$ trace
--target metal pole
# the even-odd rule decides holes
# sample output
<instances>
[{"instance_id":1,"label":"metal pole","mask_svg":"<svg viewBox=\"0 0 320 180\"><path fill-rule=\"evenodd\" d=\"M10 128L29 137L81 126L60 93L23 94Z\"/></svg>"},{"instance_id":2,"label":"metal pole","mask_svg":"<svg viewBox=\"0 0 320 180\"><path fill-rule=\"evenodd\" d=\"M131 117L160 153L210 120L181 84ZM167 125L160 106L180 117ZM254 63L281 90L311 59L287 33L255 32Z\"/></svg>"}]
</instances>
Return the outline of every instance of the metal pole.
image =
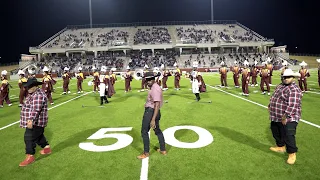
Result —
<instances>
[{"instance_id":1,"label":"metal pole","mask_svg":"<svg viewBox=\"0 0 320 180\"><path fill-rule=\"evenodd\" d=\"M213 24L214 18L214 0L211 0L211 24Z\"/></svg>"},{"instance_id":2,"label":"metal pole","mask_svg":"<svg viewBox=\"0 0 320 180\"><path fill-rule=\"evenodd\" d=\"M92 11L91 0L89 0L89 8L90 22L90 28L92 28Z\"/></svg>"}]
</instances>

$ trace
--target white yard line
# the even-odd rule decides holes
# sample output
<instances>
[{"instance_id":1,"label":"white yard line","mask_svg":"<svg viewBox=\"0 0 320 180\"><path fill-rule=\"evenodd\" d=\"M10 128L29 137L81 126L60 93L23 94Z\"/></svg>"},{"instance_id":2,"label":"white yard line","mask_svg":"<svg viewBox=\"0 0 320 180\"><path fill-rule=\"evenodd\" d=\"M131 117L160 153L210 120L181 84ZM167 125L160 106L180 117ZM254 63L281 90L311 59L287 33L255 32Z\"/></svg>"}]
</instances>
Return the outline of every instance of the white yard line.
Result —
<instances>
[{"instance_id":1,"label":"white yard line","mask_svg":"<svg viewBox=\"0 0 320 180\"><path fill-rule=\"evenodd\" d=\"M207 86L208 86L214 89L224 93L232 96L243 100L259 106L267 109L268 107L264 105L258 103L247 99L233 94L220 89L207 84ZM300 120L300 121L315 127L318 128L320 128L320 125L315 124L305 120L301 119Z\"/></svg>"},{"instance_id":2,"label":"white yard line","mask_svg":"<svg viewBox=\"0 0 320 180\"><path fill-rule=\"evenodd\" d=\"M64 102L52 107L47 110L50 110L56 108L67 103L79 98L88 94L92 92L88 92L86 93L76 97ZM0 131L16 124L20 122L20 120L15 122L0 128Z\"/></svg>"},{"instance_id":3,"label":"white yard line","mask_svg":"<svg viewBox=\"0 0 320 180\"><path fill-rule=\"evenodd\" d=\"M140 180L148 180L148 171L149 161L149 157L148 157L144 159L142 159L142 163L140 176ZM150 130L148 133L149 137L149 141L150 139Z\"/></svg>"}]
</instances>

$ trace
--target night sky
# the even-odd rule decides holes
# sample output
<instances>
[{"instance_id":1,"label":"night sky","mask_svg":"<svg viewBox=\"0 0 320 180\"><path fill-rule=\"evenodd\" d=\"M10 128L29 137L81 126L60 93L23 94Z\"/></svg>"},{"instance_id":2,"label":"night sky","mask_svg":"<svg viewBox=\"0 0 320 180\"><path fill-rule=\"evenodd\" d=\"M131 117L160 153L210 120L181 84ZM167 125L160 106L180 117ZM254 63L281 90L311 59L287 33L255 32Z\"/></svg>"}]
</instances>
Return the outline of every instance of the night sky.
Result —
<instances>
[{"instance_id":1,"label":"night sky","mask_svg":"<svg viewBox=\"0 0 320 180\"><path fill-rule=\"evenodd\" d=\"M265 37L274 38L277 45L288 45L289 52L320 54L317 44L320 40L319 31L319 10L319 6L316 0L218 0L214 0L214 20L236 20ZM2 38L0 53L0 63L9 62L17 62L21 54L29 54L28 50L30 45L35 47L68 25L78 25L89 24L89 0L3 0L0 13L2 22L1 29ZM93 24L144 22L179 21L202 21L211 19L211 0L99 0L92 0Z\"/></svg>"}]
</instances>

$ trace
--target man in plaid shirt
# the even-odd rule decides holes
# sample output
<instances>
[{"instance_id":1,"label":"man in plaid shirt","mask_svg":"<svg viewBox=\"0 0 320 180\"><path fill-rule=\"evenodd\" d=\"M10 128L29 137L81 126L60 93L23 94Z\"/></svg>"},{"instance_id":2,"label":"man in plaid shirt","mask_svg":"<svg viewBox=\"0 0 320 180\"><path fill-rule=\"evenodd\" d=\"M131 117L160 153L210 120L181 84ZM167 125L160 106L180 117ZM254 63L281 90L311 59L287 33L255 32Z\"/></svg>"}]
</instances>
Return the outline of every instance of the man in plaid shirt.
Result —
<instances>
[{"instance_id":1,"label":"man in plaid shirt","mask_svg":"<svg viewBox=\"0 0 320 180\"><path fill-rule=\"evenodd\" d=\"M39 153L43 155L52 153L50 147L44 135L44 130L47 124L48 120L47 97L44 91L40 88L38 86L42 84L42 82L38 82L36 78L29 78L27 82L22 85L27 88L29 94L24 103L21 110L20 119L20 127L27 128L24 135L24 139L26 147L26 159L19 164L19 166L26 166L34 162L35 160L34 156L35 152L36 144L43 148Z\"/></svg>"},{"instance_id":2,"label":"man in plaid shirt","mask_svg":"<svg viewBox=\"0 0 320 180\"><path fill-rule=\"evenodd\" d=\"M296 132L296 128L300 119L301 115L301 103L302 93L299 87L295 83L295 77L299 77L300 73L295 73L290 69L286 69L283 74L283 79L281 84L277 86L274 93L270 99L270 103L268 106L270 116L271 124L271 130L277 146L275 147L271 147L270 150L277 152L283 152L287 151L289 155L287 162L289 164L294 164L296 160L296 153L298 149L296 146L295 136Z\"/></svg>"}]
</instances>

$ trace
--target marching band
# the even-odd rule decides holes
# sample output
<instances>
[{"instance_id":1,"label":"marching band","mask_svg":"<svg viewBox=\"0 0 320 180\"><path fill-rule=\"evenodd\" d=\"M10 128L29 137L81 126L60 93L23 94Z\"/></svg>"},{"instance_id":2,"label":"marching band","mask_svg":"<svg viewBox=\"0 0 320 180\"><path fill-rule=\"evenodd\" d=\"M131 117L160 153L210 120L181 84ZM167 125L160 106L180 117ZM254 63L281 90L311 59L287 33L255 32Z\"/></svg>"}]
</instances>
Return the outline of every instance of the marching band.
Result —
<instances>
[{"instance_id":1,"label":"marching band","mask_svg":"<svg viewBox=\"0 0 320 180\"><path fill-rule=\"evenodd\" d=\"M180 90L180 84L181 76L191 80L190 81L192 93L196 95L196 100L200 101L200 93L206 92L206 87L202 76L198 69L198 63L194 62L192 72L185 72L184 77L176 62L174 65L175 69L167 69L163 63L160 67L161 68L155 67L151 71L148 65L144 65L144 69L140 69L132 72L130 67L128 65L126 73L121 73L121 77L125 82L125 93L126 93L132 90L131 83L133 79L141 80L141 90L138 92L142 92L147 89L144 74L150 71L157 75L155 80L162 90L167 92L168 88L167 82L170 76L174 77L174 90ZM266 61L262 63L263 67L261 68L257 67L258 62L256 60L250 68L248 61L244 61L241 67L237 61L233 62L234 66L229 68L233 75L233 80L235 88L240 88L239 79L241 73L242 95L249 96L249 86L258 86L257 80L258 74L261 78L260 83L261 94L266 94L270 95L271 78L274 68L271 63L272 59L268 57ZM107 97L109 98L115 93L114 86L117 80L117 77L115 73L116 69L112 67L108 73L106 67L102 65L100 73L98 72L97 68L93 67L92 70L93 79L87 85L93 85L93 92L99 92L101 100L101 105L104 103L109 103ZM26 76L24 71L20 70L18 72L19 78L18 83L20 91L19 96L19 107L23 106L24 100L28 95L27 90L22 84L27 82L28 78L34 78L36 73L34 67L27 70L28 75ZM53 87L56 82L49 73L50 72L48 67L44 66L43 70L42 88L45 92L52 106L54 103L52 99ZM9 107L12 105L9 97L9 89L10 85L7 78L7 71L1 71L0 107L2 107L5 100ZM307 79L310 75L309 70L305 67L308 65L304 61L299 64L302 68L299 70L300 76L298 80L300 89L304 92L308 92L307 85ZM69 67L65 67L62 75L63 83L63 95L70 94L69 84L72 76L69 71ZM227 87L227 78L228 68L223 60L220 64L221 66L218 71L220 75L221 87ZM83 93L82 84L86 77L82 71L82 67L78 67L78 73L74 73L77 80L77 86L78 94ZM281 76L281 80L283 80L282 76L285 70L288 69L288 61L283 61L280 71ZM318 76L319 88L320 86L320 59L317 59L318 65ZM252 78L250 83L250 77Z\"/></svg>"}]
</instances>

